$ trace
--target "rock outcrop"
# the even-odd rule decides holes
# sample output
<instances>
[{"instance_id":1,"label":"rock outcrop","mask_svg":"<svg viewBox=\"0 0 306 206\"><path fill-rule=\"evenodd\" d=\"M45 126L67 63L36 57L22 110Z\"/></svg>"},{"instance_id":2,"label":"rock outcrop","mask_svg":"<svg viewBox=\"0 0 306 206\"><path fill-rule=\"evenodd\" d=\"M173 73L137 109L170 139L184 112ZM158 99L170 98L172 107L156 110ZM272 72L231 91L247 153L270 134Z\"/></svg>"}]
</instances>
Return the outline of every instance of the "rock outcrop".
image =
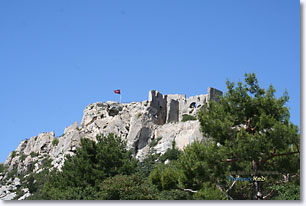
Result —
<instances>
[{"instance_id":1,"label":"rock outcrop","mask_svg":"<svg viewBox=\"0 0 306 206\"><path fill-rule=\"evenodd\" d=\"M208 94L199 95L186 98L186 95L163 95L159 92L154 90L150 91L148 101L120 104L116 102L99 102L88 105L85 109L82 120L79 126L77 122L66 128L63 135L56 138L54 132L42 133L37 136L32 137L21 142L17 149L9 155L4 164L7 168L7 174L0 174L0 199L4 200L13 199L16 195L13 191L18 187L17 180L8 180L8 173L15 170L16 173L21 174L29 170L38 173L42 170L44 164L49 161L53 168L61 169L67 154L74 155L80 144L81 138L88 138L96 141L96 135L101 134L106 135L113 133L120 136L127 141L127 147L133 149L135 157L142 161L149 152L149 143L155 139L160 137L160 140L154 149L158 153L163 154L172 145L172 141L176 141L176 146L181 149L196 140L201 140L203 137L200 131L200 124L197 120L193 121L182 122L183 116L186 115L196 116L199 111L210 99L217 100L219 95L223 95L221 91L208 87ZM24 199L30 195L28 189L23 187L24 192L23 196L18 198Z\"/></svg>"}]
</instances>

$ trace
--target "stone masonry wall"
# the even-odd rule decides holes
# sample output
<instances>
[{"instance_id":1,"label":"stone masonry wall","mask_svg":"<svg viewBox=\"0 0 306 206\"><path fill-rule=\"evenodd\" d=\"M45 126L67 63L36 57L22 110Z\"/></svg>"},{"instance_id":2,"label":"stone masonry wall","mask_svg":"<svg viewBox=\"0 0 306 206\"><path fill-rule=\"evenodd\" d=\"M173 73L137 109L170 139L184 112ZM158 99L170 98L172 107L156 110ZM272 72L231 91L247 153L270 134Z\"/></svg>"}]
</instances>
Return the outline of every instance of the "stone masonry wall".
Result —
<instances>
[{"instance_id":1,"label":"stone masonry wall","mask_svg":"<svg viewBox=\"0 0 306 206\"><path fill-rule=\"evenodd\" d=\"M223 95L222 91L216 89L208 86L208 94L204 94L193 96L186 98L186 95L182 95L174 94L163 95L157 91L153 90L149 92L149 106L150 106L156 109L156 122L154 123L161 125L167 123L173 122L177 122L182 121L183 115L187 114L189 115L196 116L200 108L206 104L210 100L217 100L219 95Z\"/></svg>"}]
</instances>

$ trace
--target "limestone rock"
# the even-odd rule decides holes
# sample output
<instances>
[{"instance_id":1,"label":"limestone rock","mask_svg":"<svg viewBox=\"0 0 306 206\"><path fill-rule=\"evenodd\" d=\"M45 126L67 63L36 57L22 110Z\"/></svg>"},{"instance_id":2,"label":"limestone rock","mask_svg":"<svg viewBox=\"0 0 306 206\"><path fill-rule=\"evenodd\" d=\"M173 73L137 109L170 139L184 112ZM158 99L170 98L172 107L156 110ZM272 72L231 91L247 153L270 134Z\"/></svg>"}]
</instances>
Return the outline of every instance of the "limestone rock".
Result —
<instances>
[{"instance_id":1,"label":"limestone rock","mask_svg":"<svg viewBox=\"0 0 306 206\"><path fill-rule=\"evenodd\" d=\"M122 107L117 103L111 103L108 108L107 111L109 116L113 116L112 117L117 115L122 109Z\"/></svg>"},{"instance_id":2,"label":"limestone rock","mask_svg":"<svg viewBox=\"0 0 306 206\"><path fill-rule=\"evenodd\" d=\"M0 199L3 200L13 200L15 198L16 194L14 191L13 193L9 193L5 194L2 198L0 195Z\"/></svg>"},{"instance_id":3,"label":"limestone rock","mask_svg":"<svg viewBox=\"0 0 306 206\"><path fill-rule=\"evenodd\" d=\"M31 197L31 193L30 193L28 188L23 189L22 190L24 193L24 195L17 200L23 200L29 197L30 195Z\"/></svg>"},{"instance_id":4,"label":"limestone rock","mask_svg":"<svg viewBox=\"0 0 306 206\"><path fill-rule=\"evenodd\" d=\"M83 112L83 117L80 125L76 122L65 128L64 133L61 137L56 138L54 132L42 133L28 139L22 141L14 152L9 155L4 164L7 165L10 171L17 167L17 174L31 170L36 173L42 172L43 162L50 157L52 167L60 170L64 163L66 154L74 155L77 149L80 145L81 138L87 138L95 140L97 135L106 135L113 133L126 140L128 149L133 149L135 157L142 161L149 152L149 146L150 142L157 138L161 137L161 139L155 147L156 152L161 154L165 153L168 148L171 148L173 139L176 143L176 147L182 149L189 144L196 140L200 140L204 139L200 131L200 124L198 120L193 121L181 122L183 115L188 114L196 117L201 108L211 100L218 100L218 96L223 94L219 90L209 87L208 94L202 94L186 98L186 95L172 94L164 95L155 90L150 91L148 100L141 102L134 102L121 104L117 102L99 102L88 105ZM17 195L11 191L21 186L20 180L17 179L7 180L7 173L0 175L0 181L7 182L0 189L0 199L12 199ZM30 194L27 190L20 200L27 198Z\"/></svg>"},{"instance_id":5,"label":"limestone rock","mask_svg":"<svg viewBox=\"0 0 306 206\"><path fill-rule=\"evenodd\" d=\"M21 183L19 178L15 178L14 180L9 180L6 185L2 185L0 189L0 199L3 200L11 200L15 198L16 194L15 190L21 186Z\"/></svg>"},{"instance_id":6,"label":"limestone rock","mask_svg":"<svg viewBox=\"0 0 306 206\"><path fill-rule=\"evenodd\" d=\"M21 185L20 180L19 178L15 178L12 184L16 186L17 187Z\"/></svg>"},{"instance_id":7,"label":"limestone rock","mask_svg":"<svg viewBox=\"0 0 306 206\"><path fill-rule=\"evenodd\" d=\"M159 143L155 148L157 152L162 154L167 151L166 150L172 146L172 141L174 140L177 148L182 150L184 147L196 140L201 140L204 138L200 132L200 123L197 121L190 121L186 122L181 122L169 124L166 124L162 126L157 128L155 131L155 137L162 137Z\"/></svg>"},{"instance_id":8,"label":"limestone rock","mask_svg":"<svg viewBox=\"0 0 306 206\"><path fill-rule=\"evenodd\" d=\"M54 132L45 132L47 133L42 133L35 137L33 137L28 140L26 145L23 151L24 154L29 155L32 153L30 152L39 153L37 154L43 153L47 153L49 152L51 148L51 144L55 136Z\"/></svg>"},{"instance_id":9,"label":"limestone rock","mask_svg":"<svg viewBox=\"0 0 306 206\"><path fill-rule=\"evenodd\" d=\"M77 129L78 128L78 124L77 121L75 122L70 126L65 128L64 133L65 134L66 134L72 131Z\"/></svg>"}]
</instances>

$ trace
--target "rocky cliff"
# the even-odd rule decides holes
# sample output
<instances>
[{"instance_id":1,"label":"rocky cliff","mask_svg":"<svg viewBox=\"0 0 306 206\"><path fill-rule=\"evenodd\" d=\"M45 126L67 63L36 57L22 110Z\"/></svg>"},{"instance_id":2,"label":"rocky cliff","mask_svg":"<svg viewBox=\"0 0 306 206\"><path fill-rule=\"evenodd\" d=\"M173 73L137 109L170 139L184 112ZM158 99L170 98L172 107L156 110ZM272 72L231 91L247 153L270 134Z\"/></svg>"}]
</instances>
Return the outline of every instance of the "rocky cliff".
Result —
<instances>
[{"instance_id":1,"label":"rocky cliff","mask_svg":"<svg viewBox=\"0 0 306 206\"><path fill-rule=\"evenodd\" d=\"M149 143L158 137L160 140L154 149L158 153L163 154L167 149L171 147L172 141L176 141L176 146L181 149L195 140L204 138L199 130L200 124L197 120L182 122L184 115L196 116L200 108L204 105L211 99L216 99L218 95L222 95L221 91L208 87L208 93L187 98L186 95L164 95L157 91L153 90L149 92L149 97L147 101L122 104L115 102L99 102L88 105L85 109L81 124L80 125L76 122L65 129L63 135L56 138L54 132L43 133L25 140L20 143L16 150L9 155L4 164L7 168L6 172L0 173L0 199L5 200L13 199L16 195L16 189L21 187L25 194L18 199L23 200L30 195L27 188L23 187L19 178L10 175L13 171L17 174L25 174L30 170L38 174L47 162L51 163L51 167L60 169L64 163L65 157L68 154L73 155L80 143L80 138L88 138L95 140L97 134L106 134L113 133L120 136L127 141L127 146L133 150L135 156L141 161L149 151Z\"/></svg>"}]
</instances>

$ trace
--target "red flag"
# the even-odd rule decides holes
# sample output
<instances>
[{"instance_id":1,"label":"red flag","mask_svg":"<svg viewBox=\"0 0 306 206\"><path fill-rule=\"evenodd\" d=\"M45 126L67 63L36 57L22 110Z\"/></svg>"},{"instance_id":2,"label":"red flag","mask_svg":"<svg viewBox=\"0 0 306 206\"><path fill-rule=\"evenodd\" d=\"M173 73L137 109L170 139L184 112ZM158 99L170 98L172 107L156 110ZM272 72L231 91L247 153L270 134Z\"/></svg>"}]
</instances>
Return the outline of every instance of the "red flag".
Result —
<instances>
[{"instance_id":1,"label":"red flag","mask_svg":"<svg viewBox=\"0 0 306 206\"><path fill-rule=\"evenodd\" d=\"M120 94L120 90L114 90L114 93L119 94Z\"/></svg>"}]
</instances>

